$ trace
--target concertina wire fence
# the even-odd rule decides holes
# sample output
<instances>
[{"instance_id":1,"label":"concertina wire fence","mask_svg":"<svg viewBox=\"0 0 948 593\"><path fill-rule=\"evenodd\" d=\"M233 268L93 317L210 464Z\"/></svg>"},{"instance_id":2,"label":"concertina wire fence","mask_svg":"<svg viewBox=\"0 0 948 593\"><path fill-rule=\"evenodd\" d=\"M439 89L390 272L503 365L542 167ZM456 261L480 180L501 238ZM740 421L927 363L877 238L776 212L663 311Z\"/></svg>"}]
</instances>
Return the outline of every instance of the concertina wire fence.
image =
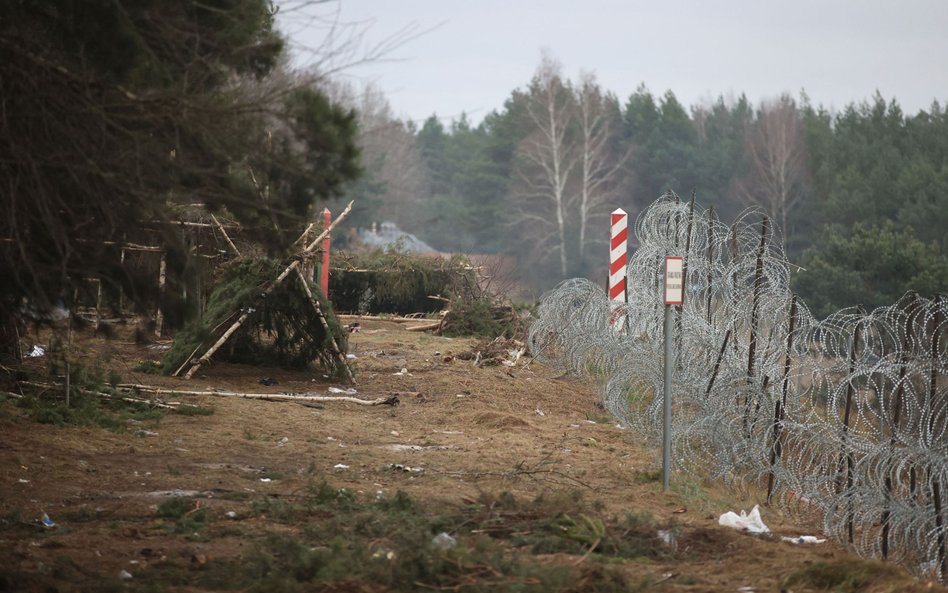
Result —
<instances>
[{"instance_id":1,"label":"concertina wire fence","mask_svg":"<svg viewBox=\"0 0 948 593\"><path fill-rule=\"evenodd\" d=\"M676 365L673 390L673 457L676 468L741 486L754 483L767 490L768 501L822 522L825 533L851 546L859 555L899 562L923 577L947 577L945 505L948 499L948 391L946 318L948 299L907 294L895 304L868 312L849 308L818 321L789 288L790 269L779 232L760 212L746 212L730 227L717 220L712 209L705 210L667 193L643 212L634 224L640 246L628 261L627 331L615 332L609 324L615 313L603 288L583 279L568 280L543 297L528 340L535 358L579 375L600 379L603 405L624 425L660 441L662 426L664 257L674 255L685 257L686 298L675 314Z\"/></svg>"}]
</instances>

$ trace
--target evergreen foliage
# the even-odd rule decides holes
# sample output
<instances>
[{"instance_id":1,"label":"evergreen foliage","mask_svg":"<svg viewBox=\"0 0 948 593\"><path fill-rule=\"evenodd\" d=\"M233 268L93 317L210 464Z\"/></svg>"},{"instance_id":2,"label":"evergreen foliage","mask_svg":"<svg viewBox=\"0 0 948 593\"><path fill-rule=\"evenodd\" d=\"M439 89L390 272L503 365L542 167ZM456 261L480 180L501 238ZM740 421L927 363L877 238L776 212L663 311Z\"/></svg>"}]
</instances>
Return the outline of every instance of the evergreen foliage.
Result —
<instances>
[{"instance_id":1,"label":"evergreen foliage","mask_svg":"<svg viewBox=\"0 0 948 593\"><path fill-rule=\"evenodd\" d=\"M192 321L176 334L172 349L162 359L163 372L173 373L191 357L202 355L232 324L245 311L251 311L249 318L215 355L213 359L260 365L274 365L292 368L304 368L313 361L334 375L343 373L331 349L330 341L333 337L344 355L347 350L347 335L338 322L328 302L322 298L318 287L311 286L312 293L318 300L331 332L325 331L297 277L290 276L267 295L262 294L284 268L286 264L262 258L234 262L223 274L222 279L211 293L204 316Z\"/></svg>"},{"instance_id":2,"label":"evergreen foliage","mask_svg":"<svg viewBox=\"0 0 948 593\"><path fill-rule=\"evenodd\" d=\"M181 233L168 224L174 204L204 203L211 212L225 208L274 253L281 253L286 239L282 229L296 227L315 201L336 195L359 171L353 112L331 104L310 79L285 72L284 42L274 24L275 6L267 0L89 0L16 0L0 3L0 87L4 116L0 121L0 178L5 179L0 204L0 332L7 333L23 298L40 310L60 300L68 308L75 289L88 277L103 278L105 290L134 299L154 290L154 277L142 286L121 267L116 243L165 243L172 262L189 258Z\"/></svg>"},{"instance_id":3,"label":"evergreen foliage","mask_svg":"<svg viewBox=\"0 0 948 593\"><path fill-rule=\"evenodd\" d=\"M330 285L331 298L339 310L375 314L406 314L439 311L445 307L444 299L460 298L471 301L481 295L475 269L464 256L455 255L448 259L435 256L421 256L393 250L377 250L364 254L344 253L332 253L331 266L333 270Z\"/></svg>"},{"instance_id":4,"label":"evergreen foliage","mask_svg":"<svg viewBox=\"0 0 948 593\"><path fill-rule=\"evenodd\" d=\"M805 254L802 263L804 269L795 278L794 289L804 296L811 311L819 317L824 317L843 308L862 304L867 310L894 303L910 290L927 296L948 291L948 255L942 252L937 243L922 243L910 229L898 229L894 223L888 221L880 225L857 223L850 233L840 225L825 226L823 234L814 246Z\"/></svg>"}]
</instances>

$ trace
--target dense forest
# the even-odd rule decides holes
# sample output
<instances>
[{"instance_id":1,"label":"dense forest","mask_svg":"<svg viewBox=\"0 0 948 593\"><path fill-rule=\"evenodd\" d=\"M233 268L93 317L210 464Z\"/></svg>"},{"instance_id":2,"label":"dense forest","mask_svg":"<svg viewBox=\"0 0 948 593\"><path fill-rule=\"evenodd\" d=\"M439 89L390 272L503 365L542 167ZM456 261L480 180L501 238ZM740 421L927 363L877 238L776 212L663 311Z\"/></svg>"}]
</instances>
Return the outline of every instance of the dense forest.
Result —
<instances>
[{"instance_id":1,"label":"dense forest","mask_svg":"<svg viewBox=\"0 0 948 593\"><path fill-rule=\"evenodd\" d=\"M446 123L434 115L421 124L399 120L378 91L335 93L358 110L365 175L345 195L361 204L357 223L367 225L370 220L392 220L442 251L513 254L520 259L523 280L537 292L566 277L605 278L607 213L620 206L633 216L668 189L714 207L722 221L731 219L748 207L768 213L781 229L794 270L794 285L818 316L858 303L869 308L892 302L911 288L925 294L948 290L948 112L937 102L915 115L904 114L896 100L877 95L834 112L813 104L805 94L795 97L785 94L753 106L746 97L721 97L711 103L685 107L671 89L657 96L643 84L629 97L617 97L587 73L568 79L555 59L544 55L532 79L513 91L503 105L474 126L465 115Z\"/></svg>"}]
</instances>

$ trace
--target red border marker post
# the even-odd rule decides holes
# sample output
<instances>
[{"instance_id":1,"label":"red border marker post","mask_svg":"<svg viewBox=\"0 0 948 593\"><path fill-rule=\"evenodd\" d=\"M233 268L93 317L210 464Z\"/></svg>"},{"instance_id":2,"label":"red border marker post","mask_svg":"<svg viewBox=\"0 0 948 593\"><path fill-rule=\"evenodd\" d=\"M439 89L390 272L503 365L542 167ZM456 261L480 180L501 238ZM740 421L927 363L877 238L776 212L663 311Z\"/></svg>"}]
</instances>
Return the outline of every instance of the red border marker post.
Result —
<instances>
[{"instance_id":1,"label":"red border marker post","mask_svg":"<svg viewBox=\"0 0 948 593\"><path fill-rule=\"evenodd\" d=\"M625 306L627 302L627 269L628 257L627 253L628 221L627 213L622 208L618 208L611 213L610 242L609 292L611 314L610 321L614 330L618 332L624 331L626 322Z\"/></svg>"},{"instance_id":2,"label":"red border marker post","mask_svg":"<svg viewBox=\"0 0 948 593\"><path fill-rule=\"evenodd\" d=\"M324 296L328 301L330 254L331 237L327 234L326 238L323 240L322 255L322 266L320 272L320 286ZM328 229L331 224L331 213L328 208L324 208L323 215L324 219L323 228Z\"/></svg>"},{"instance_id":3,"label":"red border marker post","mask_svg":"<svg viewBox=\"0 0 948 593\"><path fill-rule=\"evenodd\" d=\"M674 256L665 256L664 293L665 314L664 323L665 356L664 365L663 438L663 490L667 491L669 487L671 464L671 396L672 372L674 365L673 338L672 333L674 328L672 311L673 307L682 305L684 301L684 288L685 284L683 258Z\"/></svg>"}]
</instances>

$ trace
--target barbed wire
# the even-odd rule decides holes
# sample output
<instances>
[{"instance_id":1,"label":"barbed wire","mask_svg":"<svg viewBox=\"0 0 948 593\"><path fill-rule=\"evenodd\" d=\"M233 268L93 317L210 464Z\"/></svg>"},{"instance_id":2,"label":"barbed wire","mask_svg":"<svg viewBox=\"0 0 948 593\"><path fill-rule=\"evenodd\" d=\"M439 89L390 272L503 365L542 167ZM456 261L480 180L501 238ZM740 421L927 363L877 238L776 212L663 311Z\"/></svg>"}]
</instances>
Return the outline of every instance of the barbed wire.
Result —
<instances>
[{"instance_id":1,"label":"barbed wire","mask_svg":"<svg viewBox=\"0 0 948 593\"><path fill-rule=\"evenodd\" d=\"M615 310L602 288L584 279L568 280L543 297L528 339L536 358L574 374L594 378L600 383L602 403L619 422L656 440L661 439L663 370L663 261L666 256L683 256L687 267L685 304L675 310L676 361L673 408L674 462L679 469L722 480L738 488L753 484L767 489L767 499L793 513L821 520L825 533L851 546L859 555L901 562L921 576L943 578L948 574L946 509L948 472L948 299L908 294L894 304L867 312L852 307L818 321L790 290L790 271L779 230L760 212L748 211L729 227L695 203L683 203L672 193L663 196L638 216L634 230L640 246L628 263L628 304L622 307L626 325L621 333L610 326Z\"/></svg>"}]
</instances>

